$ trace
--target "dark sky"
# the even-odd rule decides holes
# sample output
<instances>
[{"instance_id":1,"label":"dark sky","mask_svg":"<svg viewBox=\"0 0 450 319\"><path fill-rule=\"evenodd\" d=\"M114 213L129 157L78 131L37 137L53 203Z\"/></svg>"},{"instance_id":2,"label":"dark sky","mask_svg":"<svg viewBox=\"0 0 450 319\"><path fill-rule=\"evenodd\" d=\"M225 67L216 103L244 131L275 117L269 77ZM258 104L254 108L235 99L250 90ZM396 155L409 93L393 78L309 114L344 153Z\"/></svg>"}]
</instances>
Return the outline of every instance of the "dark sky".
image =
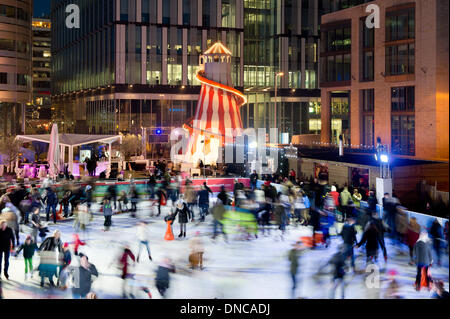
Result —
<instances>
[{"instance_id":1,"label":"dark sky","mask_svg":"<svg viewBox=\"0 0 450 319\"><path fill-rule=\"evenodd\" d=\"M49 16L50 14L50 1L52 0L34 0L34 8L33 17L42 17L43 14Z\"/></svg>"}]
</instances>

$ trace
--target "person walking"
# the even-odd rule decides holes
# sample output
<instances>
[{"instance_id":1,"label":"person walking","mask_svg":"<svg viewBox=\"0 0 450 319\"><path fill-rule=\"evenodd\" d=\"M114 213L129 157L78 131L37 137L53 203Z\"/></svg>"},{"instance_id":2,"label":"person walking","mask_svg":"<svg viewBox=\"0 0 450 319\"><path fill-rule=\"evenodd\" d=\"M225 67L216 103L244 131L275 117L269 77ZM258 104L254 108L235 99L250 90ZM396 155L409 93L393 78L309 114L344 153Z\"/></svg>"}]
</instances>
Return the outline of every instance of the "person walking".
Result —
<instances>
[{"instance_id":1,"label":"person walking","mask_svg":"<svg viewBox=\"0 0 450 319\"><path fill-rule=\"evenodd\" d=\"M224 185L221 186L221 190L218 195L217 197L219 201L220 200L223 205L227 205L229 204L229 200L228 195L227 193Z\"/></svg>"},{"instance_id":2,"label":"person walking","mask_svg":"<svg viewBox=\"0 0 450 319\"><path fill-rule=\"evenodd\" d=\"M151 173L148 181L147 184L148 189L150 198L153 199L155 194L156 179L154 174L152 173Z\"/></svg>"},{"instance_id":3,"label":"person walking","mask_svg":"<svg viewBox=\"0 0 450 319\"><path fill-rule=\"evenodd\" d=\"M0 270L1 272L1 267L4 259L4 269L3 273L6 279L9 279L8 271L9 265L9 261L10 253L14 248L14 240L15 242L14 234L11 228L7 227L7 223L5 220L1 220L0 223Z\"/></svg>"},{"instance_id":4,"label":"person walking","mask_svg":"<svg viewBox=\"0 0 450 319\"><path fill-rule=\"evenodd\" d=\"M430 246L430 242L427 231L422 231L417 241L414 246L414 260L417 266L417 274L416 276L415 287L418 292L423 286L429 288L430 280L428 274L428 270L433 262L432 251Z\"/></svg>"},{"instance_id":5,"label":"person walking","mask_svg":"<svg viewBox=\"0 0 450 319\"><path fill-rule=\"evenodd\" d=\"M27 235L25 242L21 245L19 247L15 254L16 258L23 249L23 254L25 266L25 280L29 279L28 277L32 278L33 274L33 266L32 259L36 250L38 250L36 243L32 241L31 235Z\"/></svg>"},{"instance_id":6,"label":"person walking","mask_svg":"<svg viewBox=\"0 0 450 319\"><path fill-rule=\"evenodd\" d=\"M111 202L112 201L114 204L114 210L116 210L117 194L116 184L112 184L108 187L107 192L108 196Z\"/></svg>"},{"instance_id":7,"label":"person walking","mask_svg":"<svg viewBox=\"0 0 450 319\"><path fill-rule=\"evenodd\" d=\"M80 254L79 259L80 257L80 265L77 267L75 267L75 270L77 281L72 289L72 295L74 299L83 299L87 297L91 290L92 282L92 276L98 277L98 272L95 266L89 262L88 258L85 254Z\"/></svg>"},{"instance_id":8,"label":"person walking","mask_svg":"<svg viewBox=\"0 0 450 319\"><path fill-rule=\"evenodd\" d=\"M342 210L343 216L344 214L343 218L344 222L346 220L347 216L351 215L352 208L353 207L349 205L352 203L352 197L349 191L347 186L345 186L343 190L340 194L340 206Z\"/></svg>"},{"instance_id":9,"label":"person walking","mask_svg":"<svg viewBox=\"0 0 450 319\"><path fill-rule=\"evenodd\" d=\"M159 187L157 191L158 201L158 212L157 216L160 216L161 212L161 206L165 206L167 201L167 196L163 188L161 187Z\"/></svg>"},{"instance_id":10,"label":"person walking","mask_svg":"<svg viewBox=\"0 0 450 319\"><path fill-rule=\"evenodd\" d=\"M141 220L138 224L136 233L139 241L139 247L137 257L137 262L139 263L140 258L140 254L142 246L146 248L148 255L150 261L152 261L151 252L149 246L149 240L148 227L146 222L142 221Z\"/></svg>"},{"instance_id":11,"label":"person walking","mask_svg":"<svg viewBox=\"0 0 450 319\"><path fill-rule=\"evenodd\" d=\"M59 273L57 284L57 286L64 290L67 288L67 281L69 273L68 270L72 260L72 256L70 250L69 245L67 242L63 244L63 259L61 269Z\"/></svg>"}]
</instances>

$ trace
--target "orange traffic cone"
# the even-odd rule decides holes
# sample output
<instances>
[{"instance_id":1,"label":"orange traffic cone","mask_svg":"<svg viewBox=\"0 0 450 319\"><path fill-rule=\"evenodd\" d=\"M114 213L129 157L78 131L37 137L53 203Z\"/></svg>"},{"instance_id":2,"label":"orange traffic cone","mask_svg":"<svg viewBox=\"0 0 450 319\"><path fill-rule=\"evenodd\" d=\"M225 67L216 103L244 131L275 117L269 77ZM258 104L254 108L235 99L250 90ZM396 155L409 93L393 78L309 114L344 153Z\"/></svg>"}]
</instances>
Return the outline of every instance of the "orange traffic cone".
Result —
<instances>
[{"instance_id":1,"label":"orange traffic cone","mask_svg":"<svg viewBox=\"0 0 450 319\"><path fill-rule=\"evenodd\" d=\"M164 238L167 242L168 241L174 240L174 236L173 234L171 225L173 221L167 221L167 228Z\"/></svg>"}]
</instances>

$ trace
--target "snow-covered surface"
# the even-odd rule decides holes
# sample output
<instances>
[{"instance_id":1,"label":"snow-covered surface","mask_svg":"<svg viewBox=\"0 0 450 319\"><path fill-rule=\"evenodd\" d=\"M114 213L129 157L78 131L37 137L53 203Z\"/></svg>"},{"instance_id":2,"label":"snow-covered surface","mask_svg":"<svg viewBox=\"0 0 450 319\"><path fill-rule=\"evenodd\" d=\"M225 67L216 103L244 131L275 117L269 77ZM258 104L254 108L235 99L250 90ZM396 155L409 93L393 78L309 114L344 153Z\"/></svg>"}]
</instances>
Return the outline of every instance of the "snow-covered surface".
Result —
<instances>
[{"instance_id":1,"label":"snow-covered surface","mask_svg":"<svg viewBox=\"0 0 450 319\"><path fill-rule=\"evenodd\" d=\"M167 298L194 299L226 298L281 299L292 298L291 283L287 255L292 245L299 237L309 233L309 228L289 226L283 240L279 230L273 230L268 237L259 233L259 238L248 241L233 239L226 243L221 235L216 241L211 240L212 228L212 215L207 216L205 224L187 223L187 239L178 239L179 225L176 220L173 229L175 240L168 242L164 241L166 226L162 217L168 213L169 207L164 207L160 217L150 217L150 203L141 201L138 205L138 214L137 219L131 217L129 213L112 216L113 225L109 232L103 232L104 217L97 212L86 233L79 235L88 244L78 249L89 257L89 261L96 266L100 274L94 281L92 288L99 298L121 298L123 282L116 262L123 244L128 244L137 257L138 243L136 236L136 226L138 218L149 222L150 245L153 261L149 261L146 252L142 250L140 263L134 265L130 271L136 275L136 281L129 280L129 287L137 299L149 297L138 288L144 286L149 288L154 299L161 298L154 284L154 276L157 265L165 257L170 257L177 268L177 273L171 275L170 287L167 293ZM431 294L427 291L416 292L413 286L416 274L416 267L408 265L409 256L407 247L397 248L387 238L388 260L386 265L380 253L379 263L381 270L381 289L367 289L365 285L365 252L364 248L355 251L358 257L356 263L358 269L363 270L361 274L350 273L346 275L345 297L354 299L367 298L383 298L388 281L388 271L394 269L398 272L397 279L400 285L400 295L405 298L429 298ZM320 299L329 297L331 285L331 278L328 274L319 278L313 276L321 265L327 262L341 242L341 238L333 237L331 247L308 251L300 257L298 284L295 297ZM39 287L40 279L37 273L29 281L24 281L24 261L21 253L19 257L10 257L9 281L3 280L3 294L5 298L72 298L70 290L63 291L49 287L47 280L44 288ZM198 230L205 244L204 263L204 271L188 269L189 240ZM442 254L442 267L432 266L432 277L444 280L447 291L449 278L448 255ZM49 225L52 232L56 228L61 229L63 242L72 241L73 221L68 220ZM39 265L39 257L35 255L33 262L35 268ZM98 211L99 205L93 205L94 211ZM341 297L339 288L335 297ZM21 243L26 235L21 233ZM78 263L75 257L73 263Z\"/></svg>"}]
</instances>

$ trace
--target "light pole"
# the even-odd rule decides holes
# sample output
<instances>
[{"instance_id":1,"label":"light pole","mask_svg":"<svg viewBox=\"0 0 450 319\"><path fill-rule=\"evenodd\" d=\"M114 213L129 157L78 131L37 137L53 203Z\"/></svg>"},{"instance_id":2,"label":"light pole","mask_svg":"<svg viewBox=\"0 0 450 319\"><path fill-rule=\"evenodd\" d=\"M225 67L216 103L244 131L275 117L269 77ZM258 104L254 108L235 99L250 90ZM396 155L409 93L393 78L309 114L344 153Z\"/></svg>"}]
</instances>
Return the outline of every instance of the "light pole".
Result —
<instances>
[{"instance_id":1,"label":"light pole","mask_svg":"<svg viewBox=\"0 0 450 319\"><path fill-rule=\"evenodd\" d=\"M275 104L274 102L275 109L275 113L274 120L275 124L274 126L276 129L277 125L277 83L278 77L280 77L284 76L284 73L282 72L277 72L275 75Z\"/></svg>"}]
</instances>

